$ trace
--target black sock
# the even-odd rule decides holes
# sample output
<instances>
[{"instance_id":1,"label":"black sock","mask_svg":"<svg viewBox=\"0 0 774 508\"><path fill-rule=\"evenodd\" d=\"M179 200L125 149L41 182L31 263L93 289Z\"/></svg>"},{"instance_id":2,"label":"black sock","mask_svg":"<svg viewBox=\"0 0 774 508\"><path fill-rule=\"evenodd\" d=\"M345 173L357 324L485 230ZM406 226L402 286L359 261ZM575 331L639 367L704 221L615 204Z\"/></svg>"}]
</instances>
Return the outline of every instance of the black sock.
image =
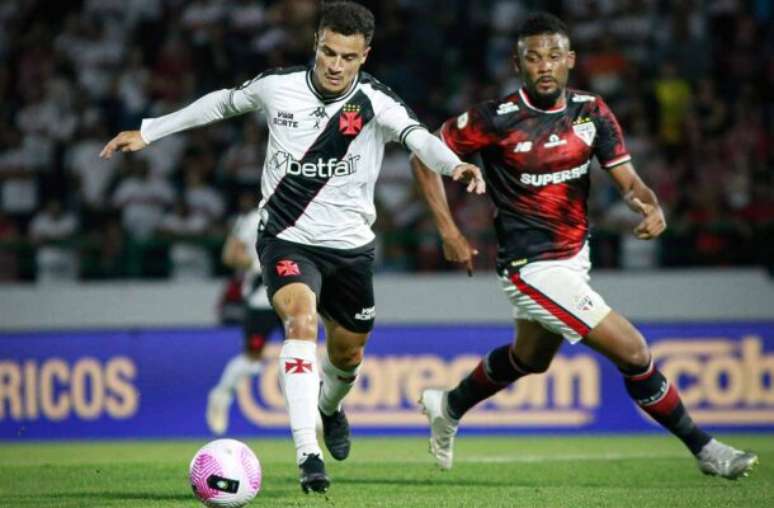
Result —
<instances>
[{"instance_id":1,"label":"black sock","mask_svg":"<svg viewBox=\"0 0 774 508\"><path fill-rule=\"evenodd\" d=\"M628 393L640 407L660 424L680 439L690 450L695 455L711 440L710 436L699 428L690 417L684 407L676 389L651 362L649 366L645 371L638 373L624 373L625 384Z\"/></svg>"},{"instance_id":2,"label":"black sock","mask_svg":"<svg viewBox=\"0 0 774 508\"><path fill-rule=\"evenodd\" d=\"M519 378L530 373L529 369L523 367L513 354L510 345L505 345L491 351L477 366L473 371L469 374L452 390L448 392L446 410L449 416L454 419L459 419L471 408L481 401L486 399L505 388Z\"/></svg>"}]
</instances>

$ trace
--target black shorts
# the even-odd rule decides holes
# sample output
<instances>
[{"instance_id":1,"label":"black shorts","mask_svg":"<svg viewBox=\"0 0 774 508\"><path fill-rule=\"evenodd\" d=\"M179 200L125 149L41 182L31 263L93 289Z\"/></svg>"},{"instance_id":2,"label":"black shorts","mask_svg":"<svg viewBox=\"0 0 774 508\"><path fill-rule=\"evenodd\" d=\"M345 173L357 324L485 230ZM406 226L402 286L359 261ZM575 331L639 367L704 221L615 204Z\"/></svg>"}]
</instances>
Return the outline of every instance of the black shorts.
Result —
<instances>
[{"instance_id":1,"label":"black shorts","mask_svg":"<svg viewBox=\"0 0 774 508\"><path fill-rule=\"evenodd\" d=\"M244 310L246 310L243 325L245 351L256 352L261 352L272 331L277 328L281 328L281 322L275 311L270 308L261 309L251 308L246 305Z\"/></svg>"},{"instance_id":2,"label":"black shorts","mask_svg":"<svg viewBox=\"0 0 774 508\"><path fill-rule=\"evenodd\" d=\"M317 296L318 312L326 318L334 321L349 331L360 333L366 333L372 330L375 317L375 306L373 288L373 275L374 247L372 242L365 246L350 250L316 247L295 243L272 237L262 237L258 243L258 252L263 269L264 282L267 286L270 301L276 291L288 284L300 282L310 287Z\"/></svg>"}]
</instances>

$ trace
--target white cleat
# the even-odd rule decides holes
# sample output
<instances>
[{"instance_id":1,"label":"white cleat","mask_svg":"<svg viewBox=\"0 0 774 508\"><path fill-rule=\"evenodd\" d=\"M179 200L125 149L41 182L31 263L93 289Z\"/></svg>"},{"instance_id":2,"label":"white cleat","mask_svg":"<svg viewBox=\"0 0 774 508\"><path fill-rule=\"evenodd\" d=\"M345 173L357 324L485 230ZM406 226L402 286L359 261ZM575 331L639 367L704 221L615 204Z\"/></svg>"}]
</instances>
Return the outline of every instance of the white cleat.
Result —
<instances>
[{"instance_id":1,"label":"white cleat","mask_svg":"<svg viewBox=\"0 0 774 508\"><path fill-rule=\"evenodd\" d=\"M758 462L758 457L754 453L742 451L713 439L696 455L699 468L704 474L716 476L720 476L724 478L734 480L740 477L746 477L753 468Z\"/></svg>"},{"instance_id":2,"label":"white cleat","mask_svg":"<svg viewBox=\"0 0 774 508\"><path fill-rule=\"evenodd\" d=\"M207 424L211 432L216 435L224 435L227 429L229 422L229 411L232 400L232 396L229 394L220 390L213 390L209 393L206 414L206 418Z\"/></svg>"},{"instance_id":3,"label":"white cleat","mask_svg":"<svg viewBox=\"0 0 774 508\"><path fill-rule=\"evenodd\" d=\"M443 410L443 401L445 394L444 390L432 389L426 389L421 394L419 402L423 408L423 412L428 418L430 425L431 432L430 445L430 452L435 458L437 463L441 469L447 470L451 469L453 461L453 451L454 437L457 433L458 423L446 416Z\"/></svg>"}]
</instances>

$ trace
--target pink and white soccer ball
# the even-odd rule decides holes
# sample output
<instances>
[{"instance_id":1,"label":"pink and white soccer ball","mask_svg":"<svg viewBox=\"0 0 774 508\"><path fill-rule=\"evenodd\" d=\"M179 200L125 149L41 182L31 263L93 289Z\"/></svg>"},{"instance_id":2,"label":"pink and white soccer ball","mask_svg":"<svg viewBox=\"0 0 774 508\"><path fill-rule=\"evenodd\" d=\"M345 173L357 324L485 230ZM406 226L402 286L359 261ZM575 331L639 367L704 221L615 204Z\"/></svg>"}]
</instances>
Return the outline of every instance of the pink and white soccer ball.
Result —
<instances>
[{"instance_id":1,"label":"pink and white soccer ball","mask_svg":"<svg viewBox=\"0 0 774 508\"><path fill-rule=\"evenodd\" d=\"M256 496L261 487L262 476L260 462L256 456L248 446L241 442L233 439L219 439L210 442L201 448L192 459L189 470L190 481L195 495L206 505L210 507L238 508L246 505Z\"/></svg>"}]
</instances>

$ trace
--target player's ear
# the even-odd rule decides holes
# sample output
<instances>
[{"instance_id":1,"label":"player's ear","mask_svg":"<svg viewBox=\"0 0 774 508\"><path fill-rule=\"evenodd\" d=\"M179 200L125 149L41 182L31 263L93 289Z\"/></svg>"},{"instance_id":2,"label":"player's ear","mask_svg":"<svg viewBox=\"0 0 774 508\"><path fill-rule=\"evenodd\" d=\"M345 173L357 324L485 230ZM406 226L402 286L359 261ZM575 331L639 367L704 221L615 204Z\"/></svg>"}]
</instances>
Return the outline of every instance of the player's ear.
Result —
<instances>
[{"instance_id":1,"label":"player's ear","mask_svg":"<svg viewBox=\"0 0 774 508\"><path fill-rule=\"evenodd\" d=\"M318 44L319 40L319 36L318 32L315 32L313 38L313 52L316 53L317 51Z\"/></svg>"},{"instance_id":2,"label":"player's ear","mask_svg":"<svg viewBox=\"0 0 774 508\"><path fill-rule=\"evenodd\" d=\"M567 65L568 69L572 69L575 67L576 59L576 54L574 51L570 50L567 55Z\"/></svg>"},{"instance_id":3,"label":"player's ear","mask_svg":"<svg viewBox=\"0 0 774 508\"><path fill-rule=\"evenodd\" d=\"M371 50L371 46L368 46L363 52L361 57L361 61L360 64L363 65L366 61L369 55Z\"/></svg>"},{"instance_id":4,"label":"player's ear","mask_svg":"<svg viewBox=\"0 0 774 508\"><path fill-rule=\"evenodd\" d=\"M519 63L519 45L518 41L513 44L512 53L512 60L514 68L516 74L521 74L521 69Z\"/></svg>"}]
</instances>

